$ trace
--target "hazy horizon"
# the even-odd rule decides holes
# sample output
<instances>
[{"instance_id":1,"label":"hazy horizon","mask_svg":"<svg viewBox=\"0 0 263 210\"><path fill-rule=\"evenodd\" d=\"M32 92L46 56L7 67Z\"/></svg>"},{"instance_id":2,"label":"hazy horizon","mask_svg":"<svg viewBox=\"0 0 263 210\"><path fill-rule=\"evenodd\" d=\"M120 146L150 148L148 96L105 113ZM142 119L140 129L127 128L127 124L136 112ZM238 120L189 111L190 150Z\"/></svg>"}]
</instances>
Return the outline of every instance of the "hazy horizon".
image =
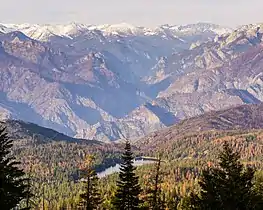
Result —
<instances>
[{"instance_id":1,"label":"hazy horizon","mask_svg":"<svg viewBox=\"0 0 263 210\"><path fill-rule=\"evenodd\" d=\"M211 0L195 0L197 1L187 0L182 1L176 0L168 0L164 3L154 0L150 1L146 0L144 2L137 0L125 2L120 0L105 1L99 0L95 1L87 0L78 0L78 2L55 0L23 0L22 4L17 4L17 0L11 0L3 2L0 9L0 19L2 23L10 23L19 24L23 23L50 24L61 24L73 22L95 25L100 24L108 24L129 23L134 25L150 27L166 24L174 25L183 24L188 24L200 22L219 24L225 26L234 27L245 24L263 22L263 14L261 10L263 2L259 0L231 0L231 2L226 0L217 1Z\"/></svg>"}]
</instances>

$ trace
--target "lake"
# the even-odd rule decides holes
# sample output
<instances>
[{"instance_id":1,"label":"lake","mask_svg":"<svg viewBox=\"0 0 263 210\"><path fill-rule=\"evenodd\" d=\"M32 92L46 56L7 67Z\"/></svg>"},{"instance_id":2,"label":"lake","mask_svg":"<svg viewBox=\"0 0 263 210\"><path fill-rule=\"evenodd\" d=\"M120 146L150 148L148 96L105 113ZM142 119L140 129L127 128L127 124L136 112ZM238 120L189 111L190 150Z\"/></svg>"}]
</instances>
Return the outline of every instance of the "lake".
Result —
<instances>
[{"instance_id":1,"label":"lake","mask_svg":"<svg viewBox=\"0 0 263 210\"><path fill-rule=\"evenodd\" d=\"M101 178L105 177L114 173L116 173L120 171L120 164L116 164L115 166L112 166L108 168L103 171L98 173L98 177ZM156 162L156 160L150 159L146 160L148 159L136 159L135 158L133 166L134 165L135 166L140 166L148 164L152 164Z\"/></svg>"}]
</instances>

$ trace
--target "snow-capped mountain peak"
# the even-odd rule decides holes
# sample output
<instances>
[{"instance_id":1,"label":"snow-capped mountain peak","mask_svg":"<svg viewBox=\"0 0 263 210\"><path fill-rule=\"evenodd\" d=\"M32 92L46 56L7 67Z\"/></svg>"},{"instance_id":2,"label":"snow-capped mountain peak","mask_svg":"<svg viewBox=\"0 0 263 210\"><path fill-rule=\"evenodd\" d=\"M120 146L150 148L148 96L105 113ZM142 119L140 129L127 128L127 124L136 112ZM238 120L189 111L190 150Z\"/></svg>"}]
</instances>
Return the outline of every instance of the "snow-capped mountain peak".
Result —
<instances>
[{"instance_id":1,"label":"snow-capped mountain peak","mask_svg":"<svg viewBox=\"0 0 263 210\"><path fill-rule=\"evenodd\" d=\"M0 24L0 33L7 33L13 31L11 29L2 24Z\"/></svg>"},{"instance_id":2,"label":"snow-capped mountain peak","mask_svg":"<svg viewBox=\"0 0 263 210\"><path fill-rule=\"evenodd\" d=\"M188 34L192 34L208 32L213 32L216 34L221 35L226 33L230 33L234 30L232 28L220 26L215 24L205 23L200 22L200 23L193 24L179 25L164 25L160 26L160 28L173 31L175 33L187 35Z\"/></svg>"},{"instance_id":3,"label":"snow-capped mountain peak","mask_svg":"<svg viewBox=\"0 0 263 210\"><path fill-rule=\"evenodd\" d=\"M150 29L143 27L134 26L134 25L126 23L122 22L124 23L116 24L111 24L113 25L108 24L93 26L89 27L90 30L99 30L106 34L112 34L129 35L142 35L146 33L144 32L150 31Z\"/></svg>"},{"instance_id":4,"label":"snow-capped mountain peak","mask_svg":"<svg viewBox=\"0 0 263 210\"><path fill-rule=\"evenodd\" d=\"M205 32L209 32L213 33L217 35L221 35L232 31L232 29L226 27L222 27L214 24L202 23L183 25L163 25L156 28L151 28L136 26L126 23L113 24L97 25L92 25L77 23L73 22L68 24L27 24L0 24L0 32L5 33L12 31L20 31L22 32L31 38L42 41L47 41L53 36L57 36L69 38L71 39L81 34L86 32L99 31L105 36L117 35L122 36L147 36L160 35L164 38L179 38L186 35L193 35Z\"/></svg>"},{"instance_id":5,"label":"snow-capped mountain peak","mask_svg":"<svg viewBox=\"0 0 263 210\"><path fill-rule=\"evenodd\" d=\"M43 41L47 41L51 36L58 36L71 38L76 35L87 30L88 30L89 25L82 24L76 23L72 22L74 23L66 24L58 24L54 25L50 24L5 24L2 25L9 29L9 31L16 31L14 30L20 31L24 33L31 38Z\"/></svg>"}]
</instances>

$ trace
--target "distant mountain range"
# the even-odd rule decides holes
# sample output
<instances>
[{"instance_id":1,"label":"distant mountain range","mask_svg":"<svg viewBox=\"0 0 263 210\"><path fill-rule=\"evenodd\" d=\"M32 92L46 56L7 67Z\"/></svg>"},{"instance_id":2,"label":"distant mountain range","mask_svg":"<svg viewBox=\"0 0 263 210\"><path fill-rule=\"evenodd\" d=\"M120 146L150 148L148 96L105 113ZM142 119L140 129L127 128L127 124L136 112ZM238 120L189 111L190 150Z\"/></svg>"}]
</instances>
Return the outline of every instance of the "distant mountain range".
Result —
<instances>
[{"instance_id":1,"label":"distant mountain range","mask_svg":"<svg viewBox=\"0 0 263 210\"><path fill-rule=\"evenodd\" d=\"M201 23L182 26L173 26L165 25L152 29L125 24L94 26L73 23L66 25L60 25L0 24L0 119L12 118L32 122L47 127L52 128L72 137L103 141L107 142L128 138L137 138L151 132L174 124L187 117L192 117L213 110L217 110L243 104L256 104L263 101L263 68L262 25L251 25L243 26L235 30L211 24Z\"/></svg>"},{"instance_id":2,"label":"distant mountain range","mask_svg":"<svg viewBox=\"0 0 263 210\"><path fill-rule=\"evenodd\" d=\"M161 36L164 38L175 38L196 36L197 35L210 36L214 34L219 34L219 35L232 32L232 28L223 27L214 24L202 23L193 24L185 25L164 25L154 28L139 27L130 24L124 23L109 25L110 24L102 25L91 25L75 23L68 24L55 25L47 24L0 24L0 32L5 33L16 31L20 31L33 39L41 41L49 41L56 36L56 37L73 39L80 35L93 33L96 34L100 34L107 37L114 36Z\"/></svg>"}]
</instances>

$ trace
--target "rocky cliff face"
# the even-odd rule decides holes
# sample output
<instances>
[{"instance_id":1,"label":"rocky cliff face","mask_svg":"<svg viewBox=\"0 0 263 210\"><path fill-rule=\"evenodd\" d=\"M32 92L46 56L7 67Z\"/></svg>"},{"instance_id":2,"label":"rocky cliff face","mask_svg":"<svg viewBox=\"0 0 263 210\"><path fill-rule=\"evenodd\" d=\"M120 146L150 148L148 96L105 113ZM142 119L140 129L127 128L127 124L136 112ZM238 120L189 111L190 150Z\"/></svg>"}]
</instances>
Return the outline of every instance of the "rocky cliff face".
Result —
<instances>
[{"instance_id":1,"label":"rocky cliff face","mask_svg":"<svg viewBox=\"0 0 263 210\"><path fill-rule=\"evenodd\" d=\"M161 128L175 124L186 117L198 115L211 110L215 110L246 103L258 103L263 100L262 89L262 36L261 26L255 25L244 26L234 31L213 25L202 24L183 26L164 26L154 29L149 29L122 24L118 25L90 26L75 24L65 26L15 25L5 25L1 27L0 42L0 118L16 118L36 123L40 125L53 128L68 135L90 139L97 139L103 141L112 141L125 138L135 138Z\"/></svg>"},{"instance_id":2,"label":"rocky cliff face","mask_svg":"<svg viewBox=\"0 0 263 210\"><path fill-rule=\"evenodd\" d=\"M204 55L200 54L193 60L197 61L191 64L190 68L186 68L187 73L174 76L168 88L158 94L157 99L157 103L163 106L168 103L170 111L174 113L182 113L185 117L194 116L212 110L217 110L226 108L234 105L248 103L259 103L262 99L262 65L263 47L261 44L261 37L259 29L251 30L251 31L240 32L236 31L232 34L222 38L208 49L206 49L207 45L211 45L212 43L203 44L199 50L207 50ZM238 47L238 44L242 39L245 43ZM202 59L202 65L196 65L200 63L200 56ZM214 60L210 55L214 53ZM242 52L239 48L243 48ZM223 53L221 57L219 53ZM254 34L253 37L250 33Z\"/></svg>"}]
</instances>

